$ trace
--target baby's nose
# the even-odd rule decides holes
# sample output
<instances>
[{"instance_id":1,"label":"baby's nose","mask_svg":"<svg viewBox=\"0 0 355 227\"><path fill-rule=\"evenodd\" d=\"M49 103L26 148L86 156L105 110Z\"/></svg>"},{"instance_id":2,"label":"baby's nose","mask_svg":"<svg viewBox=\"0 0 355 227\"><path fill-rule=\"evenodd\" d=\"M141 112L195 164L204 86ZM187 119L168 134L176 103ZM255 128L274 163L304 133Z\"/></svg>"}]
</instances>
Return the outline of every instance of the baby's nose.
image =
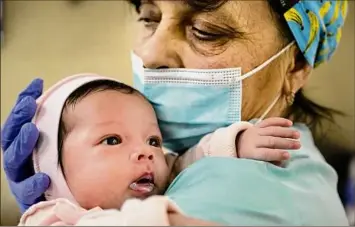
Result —
<instances>
[{"instance_id":1,"label":"baby's nose","mask_svg":"<svg viewBox=\"0 0 355 227\"><path fill-rule=\"evenodd\" d=\"M148 150L140 150L136 152L135 152L131 155L131 159L134 161L138 162L147 161L153 161L154 159L154 153Z\"/></svg>"},{"instance_id":2,"label":"baby's nose","mask_svg":"<svg viewBox=\"0 0 355 227\"><path fill-rule=\"evenodd\" d=\"M153 154L139 154L137 159L138 161L146 159L151 160L153 160Z\"/></svg>"}]
</instances>

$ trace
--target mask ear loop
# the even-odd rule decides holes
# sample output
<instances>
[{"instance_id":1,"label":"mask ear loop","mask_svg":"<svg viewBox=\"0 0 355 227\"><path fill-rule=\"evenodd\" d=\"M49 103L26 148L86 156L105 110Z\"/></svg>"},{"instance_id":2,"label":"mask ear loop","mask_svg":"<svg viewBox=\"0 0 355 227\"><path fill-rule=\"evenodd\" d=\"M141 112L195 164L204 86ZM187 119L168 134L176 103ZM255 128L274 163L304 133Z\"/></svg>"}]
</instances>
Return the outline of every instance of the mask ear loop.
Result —
<instances>
[{"instance_id":1,"label":"mask ear loop","mask_svg":"<svg viewBox=\"0 0 355 227\"><path fill-rule=\"evenodd\" d=\"M277 58L289 49L295 42L296 41L293 41L290 43L279 52L263 63L257 67L250 71L238 78L238 80L243 80L253 75L257 72L261 70L268 65Z\"/></svg>"},{"instance_id":2,"label":"mask ear loop","mask_svg":"<svg viewBox=\"0 0 355 227\"><path fill-rule=\"evenodd\" d=\"M286 51L287 50L296 42L294 41L293 41L290 43L278 53L272 57L267 61L262 64L258 67L246 74L241 77L247 77L254 74L255 72L260 70L263 68ZM266 116L274 106L281 96L281 94L280 92L262 115L257 121L255 124L256 125L260 123Z\"/></svg>"},{"instance_id":3,"label":"mask ear loop","mask_svg":"<svg viewBox=\"0 0 355 227\"><path fill-rule=\"evenodd\" d=\"M273 101L268 107L266 110L262 115L257 121L255 124L256 125L260 123L266 116L274 106L281 96L280 92Z\"/></svg>"}]
</instances>

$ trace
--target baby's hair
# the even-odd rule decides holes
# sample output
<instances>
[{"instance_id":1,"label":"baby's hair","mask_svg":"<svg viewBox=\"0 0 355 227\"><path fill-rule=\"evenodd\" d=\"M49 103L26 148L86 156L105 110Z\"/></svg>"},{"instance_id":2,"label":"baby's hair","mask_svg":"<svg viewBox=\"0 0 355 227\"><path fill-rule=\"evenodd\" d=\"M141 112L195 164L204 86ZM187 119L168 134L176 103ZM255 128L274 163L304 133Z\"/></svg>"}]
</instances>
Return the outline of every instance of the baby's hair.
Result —
<instances>
[{"instance_id":1,"label":"baby's hair","mask_svg":"<svg viewBox=\"0 0 355 227\"><path fill-rule=\"evenodd\" d=\"M110 90L117 91L121 92L125 94L136 94L142 96L145 100L145 97L138 91L132 87L128 85L119 82L108 80L97 80L85 84L78 88L68 96L62 110L59 126L58 135L58 162L62 170L63 174L64 174L62 159L62 150L64 141L66 136L68 132L65 126L65 123L63 119L63 113L66 109L70 107L74 108L75 104L90 94L103 91Z\"/></svg>"}]
</instances>

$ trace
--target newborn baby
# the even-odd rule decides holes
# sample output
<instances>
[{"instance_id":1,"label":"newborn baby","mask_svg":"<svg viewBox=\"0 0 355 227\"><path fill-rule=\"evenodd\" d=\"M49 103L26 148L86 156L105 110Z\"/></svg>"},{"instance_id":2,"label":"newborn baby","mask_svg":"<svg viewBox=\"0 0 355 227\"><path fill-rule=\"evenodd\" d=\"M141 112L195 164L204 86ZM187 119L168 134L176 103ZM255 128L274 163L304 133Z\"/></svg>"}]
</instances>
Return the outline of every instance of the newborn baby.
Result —
<instances>
[{"instance_id":1,"label":"newborn baby","mask_svg":"<svg viewBox=\"0 0 355 227\"><path fill-rule=\"evenodd\" d=\"M289 158L289 154L281 149L299 149L299 143L291 139L298 139L298 133L288 127L292 125L288 120L277 118L266 120L256 127L246 122L235 123L229 127L220 129L202 139L200 143L180 157L176 157L169 152L164 152L162 146L162 138L154 110L147 99L134 89L113 79L95 75L76 75L65 79L54 85L37 100L38 108L33 121L42 133L33 157L35 172L45 172L51 178L51 185L45 194L46 201L34 205L22 215L19 225L118 225L122 226L133 225L169 225L167 216L168 212L181 212L177 206L167 197L163 195L166 188L176 175L195 161L206 156L221 156L258 159L268 161L281 161ZM270 144L270 136L279 137L276 143Z\"/></svg>"}]
</instances>

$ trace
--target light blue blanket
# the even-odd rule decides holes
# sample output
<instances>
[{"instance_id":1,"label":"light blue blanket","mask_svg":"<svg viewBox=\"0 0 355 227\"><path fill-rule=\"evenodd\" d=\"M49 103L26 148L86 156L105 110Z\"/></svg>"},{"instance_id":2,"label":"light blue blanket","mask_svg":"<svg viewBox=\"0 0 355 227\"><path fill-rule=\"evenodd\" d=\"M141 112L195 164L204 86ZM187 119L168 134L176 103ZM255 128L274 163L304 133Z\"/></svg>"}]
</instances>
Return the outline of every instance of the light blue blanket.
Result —
<instances>
[{"instance_id":1,"label":"light blue blanket","mask_svg":"<svg viewBox=\"0 0 355 227\"><path fill-rule=\"evenodd\" d=\"M300 125L295 126L301 133L301 140L302 148L291 153L292 157L286 168L281 168L265 162L242 159L209 157L202 159L183 171L174 181L167 190L166 195L173 199L187 215L194 217L227 225L343 225L348 225L346 215L337 192L337 176L334 170L326 163L313 143L313 139L307 127Z\"/></svg>"}]
</instances>

